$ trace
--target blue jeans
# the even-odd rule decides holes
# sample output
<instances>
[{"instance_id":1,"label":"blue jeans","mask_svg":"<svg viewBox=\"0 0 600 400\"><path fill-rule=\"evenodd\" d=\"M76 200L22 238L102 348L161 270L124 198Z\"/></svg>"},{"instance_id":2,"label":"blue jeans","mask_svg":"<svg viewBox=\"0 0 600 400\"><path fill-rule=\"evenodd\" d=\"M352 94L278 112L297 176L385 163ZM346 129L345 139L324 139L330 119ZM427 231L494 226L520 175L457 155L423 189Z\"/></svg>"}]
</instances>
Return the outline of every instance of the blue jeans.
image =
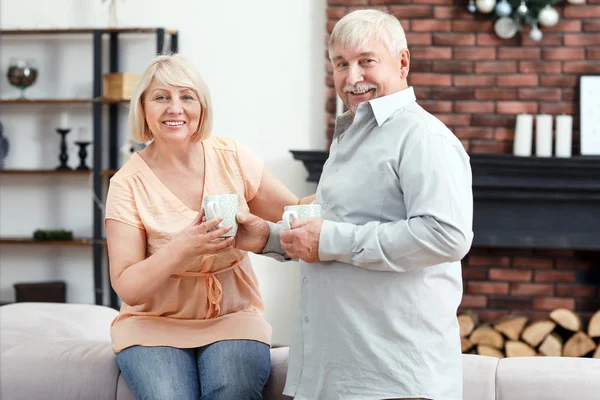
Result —
<instances>
[{"instance_id":1,"label":"blue jeans","mask_svg":"<svg viewBox=\"0 0 600 400\"><path fill-rule=\"evenodd\" d=\"M127 348L116 354L117 361L123 375L137 398L141 400L198 400L245 400L262 399L262 392L270 373L270 347L264 343L248 340L228 340L214 343L200 348L184 349L169 347L151 347L135 346Z\"/></svg>"}]
</instances>

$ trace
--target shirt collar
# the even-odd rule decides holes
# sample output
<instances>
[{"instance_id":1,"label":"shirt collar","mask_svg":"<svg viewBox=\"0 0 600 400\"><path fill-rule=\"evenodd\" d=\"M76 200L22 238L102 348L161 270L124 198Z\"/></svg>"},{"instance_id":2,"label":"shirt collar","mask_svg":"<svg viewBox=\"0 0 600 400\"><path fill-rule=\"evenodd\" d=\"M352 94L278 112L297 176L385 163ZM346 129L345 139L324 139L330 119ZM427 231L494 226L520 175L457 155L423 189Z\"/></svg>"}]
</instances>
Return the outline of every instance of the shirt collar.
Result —
<instances>
[{"instance_id":1,"label":"shirt collar","mask_svg":"<svg viewBox=\"0 0 600 400\"><path fill-rule=\"evenodd\" d=\"M380 126L393 114L398 110L417 100L416 99L413 87L408 87L408 88L386 96L376 98L369 101L378 126Z\"/></svg>"}]
</instances>

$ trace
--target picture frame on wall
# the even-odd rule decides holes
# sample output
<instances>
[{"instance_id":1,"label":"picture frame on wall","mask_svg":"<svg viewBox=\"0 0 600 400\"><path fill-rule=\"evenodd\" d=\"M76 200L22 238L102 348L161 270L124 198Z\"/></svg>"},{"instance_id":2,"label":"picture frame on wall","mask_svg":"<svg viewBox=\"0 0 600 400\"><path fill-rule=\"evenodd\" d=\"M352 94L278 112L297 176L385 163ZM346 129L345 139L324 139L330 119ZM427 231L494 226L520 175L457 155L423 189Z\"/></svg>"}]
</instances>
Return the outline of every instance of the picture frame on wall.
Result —
<instances>
[{"instance_id":1,"label":"picture frame on wall","mask_svg":"<svg viewBox=\"0 0 600 400\"><path fill-rule=\"evenodd\" d=\"M579 96L580 128L580 151L581 155L600 155L600 75L581 75L579 78Z\"/></svg>"}]
</instances>

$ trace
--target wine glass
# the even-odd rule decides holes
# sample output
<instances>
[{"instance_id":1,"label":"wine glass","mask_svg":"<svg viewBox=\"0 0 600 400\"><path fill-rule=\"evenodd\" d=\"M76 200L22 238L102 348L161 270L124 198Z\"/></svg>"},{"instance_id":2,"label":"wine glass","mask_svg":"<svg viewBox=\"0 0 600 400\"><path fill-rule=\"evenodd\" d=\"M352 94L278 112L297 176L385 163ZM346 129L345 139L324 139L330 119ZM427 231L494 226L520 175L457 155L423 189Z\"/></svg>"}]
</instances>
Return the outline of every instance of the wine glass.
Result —
<instances>
[{"instance_id":1,"label":"wine glass","mask_svg":"<svg viewBox=\"0 0 600 400\"><path fill-rule=\"evenodd\" d=\"M21 99L25 99L24 90L36 82L38 74L38 69L36 63L33 59L29 59L11 58L8 69L7 76L9 83L21 90Z\"/></svg>"}]
</instances>

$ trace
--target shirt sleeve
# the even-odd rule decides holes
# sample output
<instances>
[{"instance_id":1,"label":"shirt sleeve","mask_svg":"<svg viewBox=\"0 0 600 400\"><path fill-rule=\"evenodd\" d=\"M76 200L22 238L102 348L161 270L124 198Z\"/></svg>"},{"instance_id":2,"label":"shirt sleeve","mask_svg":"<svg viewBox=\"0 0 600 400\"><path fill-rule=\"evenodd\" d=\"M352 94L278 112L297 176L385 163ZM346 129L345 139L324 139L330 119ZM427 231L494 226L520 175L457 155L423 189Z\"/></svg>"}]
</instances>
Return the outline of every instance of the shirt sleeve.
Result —
<instances>
[{"instance_id":1,"label":"shirt sleeve","mask_svg":"<svg viewBox=\"0 0 600 400\"><path fill-rule=\"evenodd\" d=\"M285 229L281 222L277 223L277 224L267 221L269 228L269 237L265 246L261 254L269 257L274 259L278 261L287 261L291 259L283 249L281 246L280 237L281 232Z\"/></svg>"},{"instance_id":2,"label":"shirt sleeve","mask_svg":"<svg viewBox=\"0 0 600 400\"><path fill-rule=\"evenodd\" d=\"M256 194L260 185L262 179L264 167L264 162L253 152L245 146L235 141L236 147L237 155L243 180L244 180L246 201L248 202L252 200Z\"/></svg>"},{"instance_id":3,"label":"shirt sleeve","mask_svg":"<svg viewBox=\"0 0 600 400\"><path fill-rule=\"evenodd\" d=\"M408 147L401 156L397 171L407 211L407 219L393 222L370 222L364 225L356 225L342 222L324 221L320 235L319 255L320 261L338 261L371 270L401 272L406 272L447 262L459 261L465 256L471 245L473 236L472 227L472 177L469 158L460 143L442 135L423 133Z\"/></svg>"},{"instance_id":4,"label":"shirt sleeve","mask_svg":"<svg viewBox=\"0 0 600 400\"><path fill-rule=\"evenodd\" d=\"M105 208L105 220L112 219L132 226L141 229L145 229L141 221L131 186L121 179L117 179L111 178L108 191Z\"/></svg>"}]
</instances>

